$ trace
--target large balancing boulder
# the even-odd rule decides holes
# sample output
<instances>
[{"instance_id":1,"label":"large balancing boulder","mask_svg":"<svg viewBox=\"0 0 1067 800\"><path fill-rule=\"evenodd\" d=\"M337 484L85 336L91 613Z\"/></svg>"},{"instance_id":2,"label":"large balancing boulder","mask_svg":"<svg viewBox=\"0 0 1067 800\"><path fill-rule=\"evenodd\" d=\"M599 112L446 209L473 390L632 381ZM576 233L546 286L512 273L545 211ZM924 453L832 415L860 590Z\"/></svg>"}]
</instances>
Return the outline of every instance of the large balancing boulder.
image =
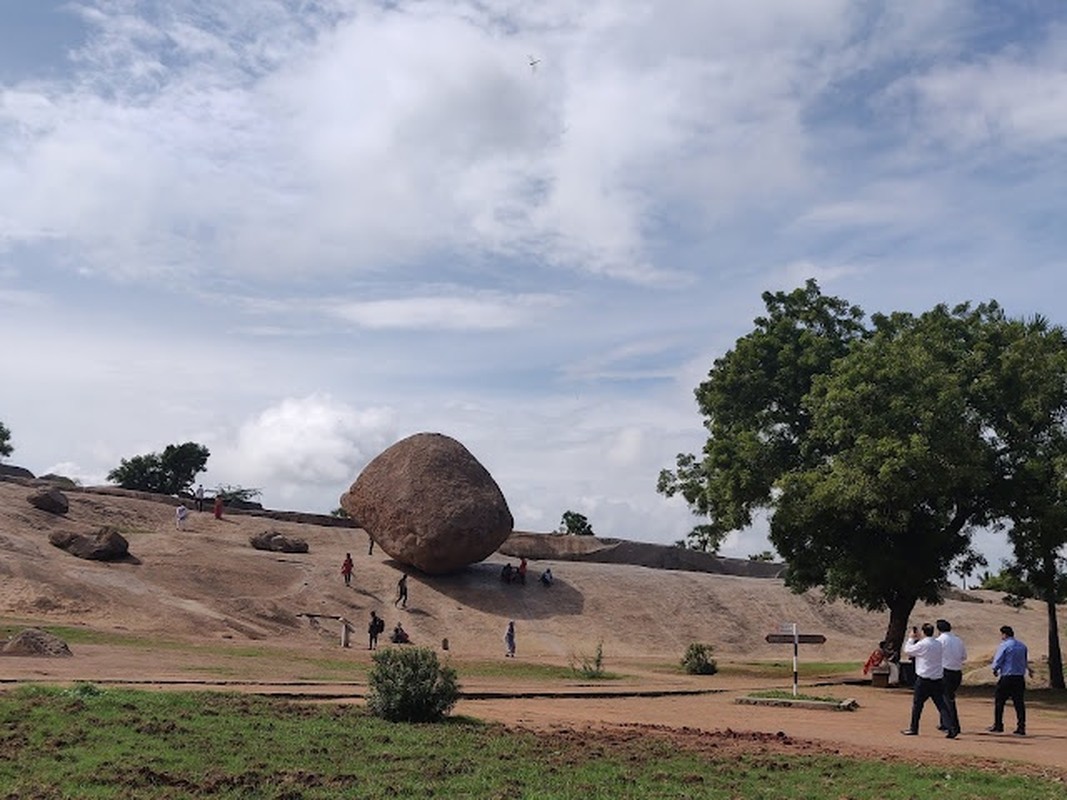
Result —
<instances>
[{"instance_id":1,"label":"large balancing boulder","mask_svg":"<svg viewBox=\"0 0 1067 800\"><path fill-rule=\"evenodd\" d=\"M500 488L480 462L458 441L439 433L419 433L397 442L370 462L340 501L342 506L386 553L396 560L430 574L447 573L483 559L495 551L510 535L514 521Z\"/></svg>"}]
</instances>

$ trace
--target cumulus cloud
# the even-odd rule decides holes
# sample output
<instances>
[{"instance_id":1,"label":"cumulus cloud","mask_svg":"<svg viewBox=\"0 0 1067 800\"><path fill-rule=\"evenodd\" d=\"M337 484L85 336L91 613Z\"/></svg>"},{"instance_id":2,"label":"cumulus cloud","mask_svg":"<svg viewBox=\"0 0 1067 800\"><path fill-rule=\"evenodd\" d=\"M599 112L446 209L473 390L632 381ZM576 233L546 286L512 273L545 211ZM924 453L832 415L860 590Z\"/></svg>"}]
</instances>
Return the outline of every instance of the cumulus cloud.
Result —
<instances>
[{"instance_id":1,"label":"cumulus cloud","mask_svg":"<svg viewBox=\"0 0 1067 800\"><path fill-rule=\"evenodd\" d=\"M266 409L241 425L234 438L214 447L209 465L210 475L221 482L261 488L287 500L306 487L327 487L329 494L336 495L352 481L369 461L395 441L393 410L386 408L370 408L358 409L327 395L313 395L301 398L288 398Z\"/></svg>"}]
</instances>

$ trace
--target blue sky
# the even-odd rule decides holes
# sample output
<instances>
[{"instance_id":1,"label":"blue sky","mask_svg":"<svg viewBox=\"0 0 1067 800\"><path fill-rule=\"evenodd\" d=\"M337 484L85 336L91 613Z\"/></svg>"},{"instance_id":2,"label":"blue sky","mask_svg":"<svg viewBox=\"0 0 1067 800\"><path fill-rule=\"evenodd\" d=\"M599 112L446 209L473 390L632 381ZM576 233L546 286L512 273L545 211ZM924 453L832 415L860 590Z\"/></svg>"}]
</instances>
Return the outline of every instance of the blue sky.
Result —
<instances>
[{"instance_id":1,"label":"blue sky","mask_svg":"<svg viewBox=\"0 0 1067 800\"><path fill-rule=\"evenodd\" d=\"M1067 151L1067 5L1062 2L770 0L758 3L606 0L363 2L356 0L81 0L0 0L0 417L13 431L13 463L100 483L119 459L192 439L212 449L205 483L261 487L268 506L328 512L369 459L403 435L438 430L462 441L501 484L520 529L552 530L568 508L586 514L598 534L668 543L682 538L698 519L654 492L658 471L704 443L692 389L761 311L760 292L798 287L807 277L873 313L996 298L1012 313L1067 323L1063 176ZM767 546L760 527L730 537L722 552L743 557ZM994 537L979 540L995 560L1002 552Z\"/></svg>"}]
</instances>

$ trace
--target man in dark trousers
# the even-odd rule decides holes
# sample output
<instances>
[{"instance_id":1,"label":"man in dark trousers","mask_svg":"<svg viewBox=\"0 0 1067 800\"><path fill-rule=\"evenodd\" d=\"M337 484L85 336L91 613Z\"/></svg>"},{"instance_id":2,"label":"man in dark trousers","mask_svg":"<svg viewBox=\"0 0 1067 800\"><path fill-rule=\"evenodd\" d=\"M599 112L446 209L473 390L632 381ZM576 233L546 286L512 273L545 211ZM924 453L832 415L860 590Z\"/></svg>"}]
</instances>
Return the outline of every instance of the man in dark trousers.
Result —
<instances>
[{"instance_id":1,"label":"man in dark trousers","mask_svg":"<svg viewBox=\"0 0 1067 800\"><path fill-rule=\"evenodd\" d=\"M935 624L939 634L936 638L942 645L945 711L939 729L949 732L960 733L960 726L956 702L956 693L961 684L963 663L967 660L967 653L963 642L952 630L951 624L946 619L938 619Z\"/></svg>"},{"instance_id":2,"label":"man in dark trousers","mask_svg":"<svg viewBox=\"0 0 1067 800\"><path fill-rule=\"evenodd\" d=\"M398 607L406 608L407 598L407 575L403 574L399 580L397 586L397 596L393 606L400 606Z\"/></svg>"},{"instance_id":3,"label":"man in dark trousers","mask_svg":"<svg viewBox=\"0 0 1067 800\"><path fill-rule=\"evenodd\" d=\"M905 654L914 657L916 675L910 726L901 732L905 735L918 735L920 718L926 699L932 699L942 719L945 717L944 689L943 684L943 657L941 644L934 636L934 626L925 622L922 627L923 637L918 638L918 628L913 628L911 635L905 644L904 650ZM958 734L956 730L951 730L945 736L954 740Z\"/></svg>"},{"instance_id":4,"label":"man in dark trousers","mask_svg":"<svg viewBox=\"0 0 1067 800\"><path fill-rule=\"evenodd\" d=\"M1026 736L1026 714L1024 698L1026 675L1033 676L1033 671L1029 664L1027 646L1015 638L1013 628L1006 625L1000 628L1002 640L995 654L992 665L993 673L998 679L994 700L994 724L988 730L992 732L1003 732L1003 718L1004 708L1008 699L1012 699L1017 719L1017 726L1013 733L1019 736Z\"/></svg>"}]
</instances>

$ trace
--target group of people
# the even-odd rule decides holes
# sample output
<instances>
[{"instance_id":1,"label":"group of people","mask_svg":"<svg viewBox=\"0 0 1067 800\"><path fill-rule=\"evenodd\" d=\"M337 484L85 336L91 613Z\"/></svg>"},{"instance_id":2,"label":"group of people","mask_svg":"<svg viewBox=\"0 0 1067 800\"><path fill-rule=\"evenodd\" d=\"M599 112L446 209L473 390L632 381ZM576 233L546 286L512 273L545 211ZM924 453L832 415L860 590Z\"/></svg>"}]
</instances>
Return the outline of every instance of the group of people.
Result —
<instances>
[{"instance_id":1,"label":"group of people","mask_svg":"<svg viewBox=\"0 0 1067 800\"><path fill-rule=\"evenodd\" d=\"M518 583L525 584L528 566L526 558L522 557L518 567L513 567L510 562L506 563L501 571L501 581L505 583Z\"/></svg>"},{"instance_id":2,"label":"group of people","mask_svg":"<svg viewBox=\"0 0 1067 800\"><path fill-rule=\"evenodd\" d=\"M189 513L189 509L184 503L180 503L176 508L175 513L175 527L179 530L184 530L185 524ZM198 485L194 493L194 497L195 507L197 512L203 512L204 508L205 492L202 485ZM222 495L216 495L213 504L213 511L215 519L221 519L224 505L224 501Z\"/></svg>"},{"instance_id":3,"label":"group of people","mask_svg":"<svg viewBox=\"0 0 1067 800\"><path fill-rule=\"evenodd\" d=\"M401 575L397 583L397 591L394 603L394 607L406 608L408 596L407 573ZM350 552L345 554L341 567L341 573L346 586L350 586L354 569L354 562Z\"/></svg>"},{"instance_id":4,"label":"group of people","mask_svg":"<svg viewBox=\"0 0 1067 800\"><path fill-rule=\"evenodd\" d=\"M371 610L367 629L368 635L368 649L377 650L379 638L385 630L385 621L376 611ZM522 558L518 567L512 567L510 563L506 564L500 578L509 583L515 581L524 583L528 567L526 558ZM514 658L516 653L516 636L514 620L509 620L504 635L505 657ZM408 596L408 577L406 573L398 579L396 597L394 601L394 607L406 608ZM350 586L354 568L354 562L350 552L345 554L341 567L341 573L346 586ZM390 635L390 643L405 644L412 642L399 620ZM538 580L545 586L551 586L555 581L550 568L546 568Z\"/></svg>"},{"instance_id":5,"label":"group of people","mask_svg":"<svg viewBox=\"0 0 1067 800\"><path fill-rule=\"evenodd\" d=\"M506 563L502 568L501 573L501 581L505 583L516 583L525 584L528 569L526 557L522 557L518 567L513 567L510 562ZM546 568L541 574L538 579L541 584L546 587L551 586L554 582L554 577L550 568Z\"/></svg>"},{"instance_id":6,"label":"group of people","mask_svg":"<svg viewBox=\"0 0 1067 800\"><path fill-rule=\"evenodd\" d=\"M927 699L932 700L939 713L940 721L938 728L950 739L958 738L961 730L955 696L962 680L962 669L968 655L963 641L953 632L950 622L939 618L934 625L925 622L920 629L914 626L903 648L904 654L914 659L915 677L910 725L900 733L909 736L918 735L921 715ZM1026 736L1025 677L1032 674L1026 645L1017 639L1011 626L1005 625L1000 628L1001 641L993 658L992 669L998 680L994 697L994 721L988 732L1004 732L1004 710L1008 700L1012 701L1016 717L1015 735ZM874 652L864 668L865 672L881 663ZM879 647L884 659L892 656L884 641Z\"/></svg>"}]
</instances>

